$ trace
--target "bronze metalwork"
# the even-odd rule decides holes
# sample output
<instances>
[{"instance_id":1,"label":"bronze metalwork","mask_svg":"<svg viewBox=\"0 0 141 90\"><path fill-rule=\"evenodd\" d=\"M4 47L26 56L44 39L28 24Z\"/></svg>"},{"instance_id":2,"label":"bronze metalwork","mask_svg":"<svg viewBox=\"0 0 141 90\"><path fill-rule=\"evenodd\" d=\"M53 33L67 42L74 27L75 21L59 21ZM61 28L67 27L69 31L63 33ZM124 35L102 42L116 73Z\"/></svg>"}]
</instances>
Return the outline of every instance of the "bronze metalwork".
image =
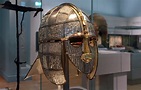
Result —
<instances>
[{"instance_id":1,"label":"bronze metalwork","mask_svg":"<svg viewBox=\"0 0 141 90\"><path fill-rule=\"evenodd\" d=\"M85 73L89 79L93 78L96 72L98 59L96 34L94 28L87 15L79 9L74 5L70 3L64 3L52 9L46 14L43 16L41 24L39 30L39 56L42 67L42 69L46 77L53 83L58 85L63 84L66 82L66 81L63 68L65 68L63 63L65 62L64 59L70 60L76 67L79 71Z\"/></svg>"}]
</instances>

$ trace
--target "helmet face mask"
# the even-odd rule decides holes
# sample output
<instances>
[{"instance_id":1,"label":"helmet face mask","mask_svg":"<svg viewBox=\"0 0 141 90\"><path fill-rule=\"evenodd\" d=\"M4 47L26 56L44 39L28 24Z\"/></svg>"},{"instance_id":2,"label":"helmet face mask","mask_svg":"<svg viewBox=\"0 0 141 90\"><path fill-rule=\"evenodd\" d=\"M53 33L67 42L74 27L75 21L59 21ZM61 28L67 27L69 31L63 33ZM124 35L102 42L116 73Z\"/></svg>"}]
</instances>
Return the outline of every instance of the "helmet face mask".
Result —
<instances>
[{"instance_id":1,"label":"helmet face mask","mask_svg":"<svg viewBox=\"0 0 141 90\"><path fill-rule=\"evenodd\" d=\"M70 35L68 39L65 43L67 55L69 56L69 58L74 65L75 66L76 66L78 70L86 74L90 74L93 70L95 64L95 60L97 57L95 53L97 53L97 50L94 49L97 48L96 40L95 37L96 39L95 31L92 24L90 22L86 15L82 12L79 12L78 18L79 19L76 27L78 29L67 28L69 29L64 31ZM71 22L69 23L71 26L75 26L77 24L72 22ZM89 78L90 79L94 78L93 77ZM80 20L79 17L80 17L81 17ZM72 30L71 32L69 31Z\"/></svg>"},{"instance_id":2,"label":"helmet face mask","mask_svg":"<svg viewBox=\"0 0 141 90\"><path fill-rule=\"evenodd\" d=\"M40 26L39 33L39 57L41 61L43 71L45 75L52 83L57 84L64 84L66 81L64 74L62 62L63 54L64 54L69 57L69 59L75 66L78 70L88 75L88 78L91 79L94 77L95 73L94 69L96 69L95 66L96 64L97 66L97 46L95 38L96 38L95 31L92 24L90 22L88 18L83 12L73 5L69 3L64 3L54 8L47 13L43 18ZM64 49L65 53L63 51Z\"/></svg>"}]
</instances>

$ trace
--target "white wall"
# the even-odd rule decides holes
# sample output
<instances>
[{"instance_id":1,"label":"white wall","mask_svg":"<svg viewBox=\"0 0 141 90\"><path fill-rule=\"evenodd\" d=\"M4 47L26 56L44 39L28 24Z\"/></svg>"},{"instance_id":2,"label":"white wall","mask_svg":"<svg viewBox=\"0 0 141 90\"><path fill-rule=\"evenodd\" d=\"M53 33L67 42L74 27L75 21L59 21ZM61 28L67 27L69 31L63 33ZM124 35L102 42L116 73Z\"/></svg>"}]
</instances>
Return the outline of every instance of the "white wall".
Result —
<instances>
[{"instance_id":1,"label":"white wall","mask_svg":"<svg viewBox=\"0 0 141 90\"><path fill-rule=\"evenodd\" d=\"M46 12L54 7L63 3L71 3L75 5L82 10L87 14L90 15L91 13L91 0L43 0L43 10L44 8L43 14L47 13ZM119 0L93 0L93 11L96 12L103 14L113 15L118 16L119 14Z\"/></svg>"},{"instance_id":2,"label":"white wall","mask_svg":"<svg viewBox=\"0 0 141 90\"><path fill-rule=\"evenodd\" d=\"M141 16L141 11L140 13L141 5L141 0L120 0L120 15L124 17L134 17Z\"/></svg>"}]
</instances>

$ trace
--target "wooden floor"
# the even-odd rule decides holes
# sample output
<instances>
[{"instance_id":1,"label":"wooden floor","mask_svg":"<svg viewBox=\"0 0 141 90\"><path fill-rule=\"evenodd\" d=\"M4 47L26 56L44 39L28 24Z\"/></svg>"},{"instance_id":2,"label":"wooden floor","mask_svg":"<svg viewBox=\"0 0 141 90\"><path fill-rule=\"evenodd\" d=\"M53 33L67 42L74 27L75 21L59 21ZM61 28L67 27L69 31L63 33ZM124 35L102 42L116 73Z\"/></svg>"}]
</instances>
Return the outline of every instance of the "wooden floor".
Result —
<instances>
[{"instance_id":1,"label":"wooden floor","mask_svg":"<svg viewBox=\"0 0 141 90\"><path fill-rule=\"evenodd\" d=\"M42 77L42 83L40 81L40 77L42 76L38 75L33 77L32 76L32 80L21 81L20 84L20 90L40 90L40 85L42 84L42 90L57 90L57 86L51 83L50 82L43 74ZM77 75L77 71L75 67L71 64L70 65L70 71L69 69L70 75L70 80L69 78L70 82L70 87L76 86L80 86L81 84L81 75L82 77L81 73L78 77ZM0 88L4 88L7 87L11 89L12 90L16 90L16 82L11 82L9 83L5 81L3 77L0 77Z\"/></svg>"},{"instance_id":2,"label":"wooden floor","mask_svg":"<svg viewBox=\"0 0 141 90\"><path fill-rule=\"evenodd\" d=\"M37 76L32 79L34 80L22 81L20 83L20 90L40 90L40 84L41 86L40 80L40 76ZM45 77L46 76L42 76L42 90L56 90L57 88L57 86L49 82ZM12 90L16 90L16 82L11 82L9 83L5 81L1 76L0 78L0 88L4 88L7 87L11 89ZM81 85L80 77L71 77L70 81L70 85L73 86L77 86ZM76 81L74 82L72 84L72 81Z\"/></svg>"},{"instance_id":3,"label":"wooden floor","mask_svg":"<svg viewBox=\"0 0 141 90\"><path fill-rule=\"evenodd\" d=\"M20 90L40 90L40 76L35 76L33 80L23 81L20 82ZM42 85L42 90L57 90L57 86L51 83L43 76L42 80L43 78ZM0 88L4 88L7 87L11 89L9 90L16 90L16 83L15 82L11 82L9 83L5 81L1 76L0 79ZM77 86L81 85L81 79L80 78L81 76L76 77L75 75L75 77L71 77L70 82L70 86ZM138 85L128 85L128 89L126 90L141 90L141 84L136 84Z\"/></svg>"},{"instance_id":4,"label":"wooden floor","mask_svg":"<svg viewBox=\"0 0 141 90\"><path fill-rule=\"evenodd\" d=\"M21 81L20 84L20 90L57 90L57 86L49 82L43 74L42 77L42 83L40 83L40 75L39 75L32 77L32 80ZM69 78L70 82L70 87L79 86L81 86L81 81L82 83L81 78L82 75L81 74L78 76L76 76L77 72L75 67L71 65L69 66L71 66L70 69L70 80ZM7 87L11 89L9 90L16 90L16 82L6 82L1 76L0 78L0 88L4 88ZM141 90L141 84L136 84L138 85L128 85L128 89L126 90ZM40 89L40 85L42 84L42 89Z\"/></svg>"}]
</instances>

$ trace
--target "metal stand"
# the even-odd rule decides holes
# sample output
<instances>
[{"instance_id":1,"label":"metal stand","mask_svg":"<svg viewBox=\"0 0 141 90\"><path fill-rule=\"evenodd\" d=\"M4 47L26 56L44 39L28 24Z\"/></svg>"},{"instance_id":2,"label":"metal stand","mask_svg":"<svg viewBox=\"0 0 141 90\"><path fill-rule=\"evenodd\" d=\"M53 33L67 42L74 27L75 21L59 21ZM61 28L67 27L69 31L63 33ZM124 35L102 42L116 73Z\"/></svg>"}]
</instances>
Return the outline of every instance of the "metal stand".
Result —
<instances>
[{"instance_id":1,"label":"metal stand","mask_svg":"<svg viewBox=\"0 0 141 90\"><path fill-rule=\"evenodd\" d=\"M89 84L87 88L89 89L87 90L94 90L95 85L94 87L95 83L95 79L91 79L93 80L88 80L88 84ZM93 14L93 0L91 0L91 23L95 22L94 21Z\"/></svg>"},{"instance_id":2,"label":"metal stand","mask_svg":"<svg viewBox=\"0 0 141 90\"><path fill-rule=\"evenodd\" d=\"M42 74L40 74L40 90L42 90ZM42 18L42 11L40 14L40 21ZM40 0L41 4L41 9L42 7L42 0Z\"/></svg>"},{"instance_id":3,"label":"metal stand","mask_svg":"<svg viewBox=\"0 0 141 90\"><path fill-rule=\"evenodd\" d=\"M62 60L64 73L66 80L66 82L63 86L63 90L69 90L69 63L66 53L65 45L65 41L63 41L62 44Z\"/></svg>"},{"instance_id":4,"label":"metal stand","mask_svg":"<svg viewBox=\"0 0 141 90\"><path fill-rule=\"evenodd\" d=\"M15 61L15 62L17 66L17 85L16 90L19 90L20 82L20 61L19 56L20 58L19 53L19 37L20 35L18 29L18 11L16 9L16 31L17 45L17 61ZM17 0L16 1L16 6L17 4Z\"/></svg>"},{"instance_id":5,"label":"metal stand","mask_svg":"<svg viewBox=\"0 0 141 90\"><path fill-rule=\"evenodd\" d=\"M62 90L61 85L58 85L58 90Z\"/></svg>"},{"instance_id":6,"label":"metal stand","mask_svg":"<svg viewBox=\"0 0 141 90\"><path fill-rule=\"evenodd\" d=\"M42 74L40 74L40 90L42 90Z\"/></svg>"},{"instance_id":7,"label":"metal stand","mask_svg":"<svg viewBox=\"0 0 141 90\"><path fill-rule=\"evenodd\" d=\"M1 6L1 8L8 9L8 10L12 10L16 11L16 35L17 41L16 39L17 43L17 58L13 61L16 63L17 69L17 85L16 90L19 90L20 86L20 64L26 63L24 62L20 62L19 47L19 36L21 35L22 31L19 33L18 20L18 11L24 12L24 13L28 11L36 11L35 16L34 14L34 18L38 13L39 12L44 10L41 8L35 8L27 7L19 6L17 5L18 1L16 0L15 0L16 4L11 4L11 2L10 1L6 1L4 4L0 4Z\"/></svg>"}]
</instances>

